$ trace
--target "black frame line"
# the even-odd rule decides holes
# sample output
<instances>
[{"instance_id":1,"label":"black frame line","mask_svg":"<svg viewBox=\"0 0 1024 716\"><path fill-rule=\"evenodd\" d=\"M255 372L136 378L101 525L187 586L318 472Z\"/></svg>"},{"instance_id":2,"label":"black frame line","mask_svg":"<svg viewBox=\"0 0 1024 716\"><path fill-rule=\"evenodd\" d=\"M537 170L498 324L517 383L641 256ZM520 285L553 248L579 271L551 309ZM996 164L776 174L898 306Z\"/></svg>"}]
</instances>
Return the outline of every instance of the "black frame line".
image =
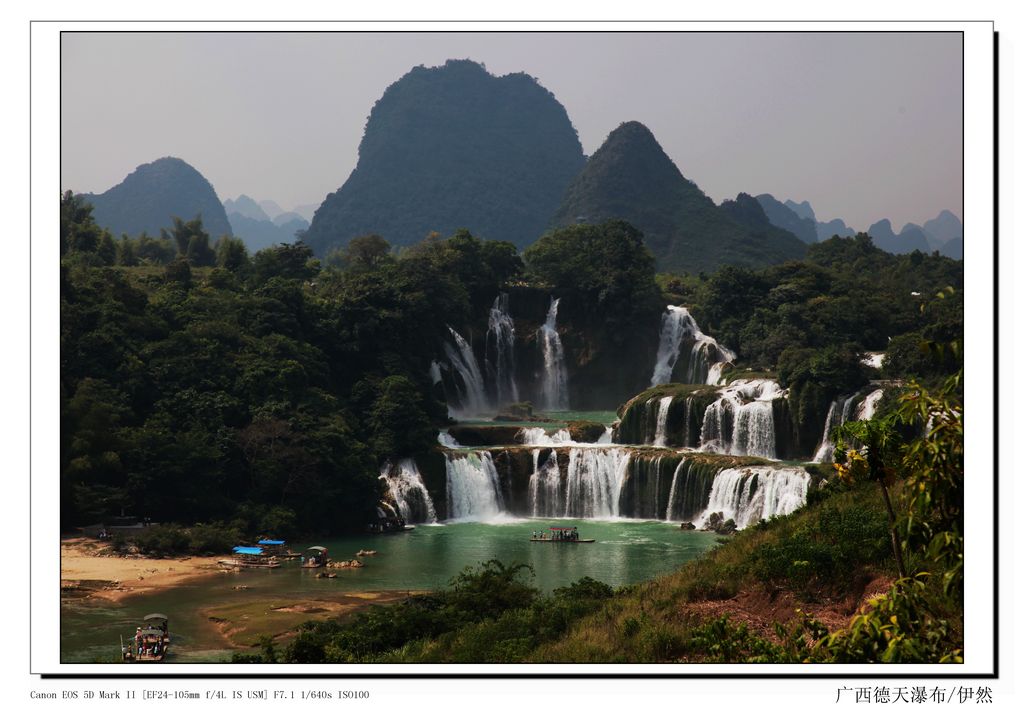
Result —
<instances>
[{"instance_id":1,"label":"black frame line","mask_svg":"<svg viewBox=\"0 0 1024 716\"><path fill-rule=\"evenodd\" d=\"M993 21L986 21L992 26L993 46L993 344L993 492L992 515L993 541L993 664L991 673L804 673L622 673L492 673L474 672L452 673L360 673L299 672L279 673L255 673L211 672L147 674L140 673L56 673L32 671L32 559L29 565L29 673L45 680L76 679L175 680L246 679L294 680L299 679L401 680L554 679L592 679L775 680L845 680L911 679L934 680L997 679L1000 672L999 547L999 128L999 34ZM192 22L207 24L219 23L268 25L293 24L359 25L414 22L420 24L498 24L512 21L527 24L629 24L692 25L740 22L733 20L666 21L658 20L348 20L338 21L295 20L205 20ZM32 24L104 24L172 22L168 20L33 20L29 24L29 291L29 508L30 555L32 528L32 361L32 67ZM482 34L641 34L785 34L783 30L686 30L676 29L615 31L558 29L554 30L478 30ZM138 30L117 32L143 34L366 34L374 33L421 34L443 32L439 30L303 30L279 32L274 30L229 30ZM816 23L837 24L848 22L890 24L902 22L916 25L978 23L973 20L743 20L767 25ZM964 34L963 30L795 30L789 34L887 34L894 33L917 34L946 32ZM961 93L961 117L965 109L964 93L966 78L962 76ZM60 34L92 33L97 31L62 30ZM962 167L965 159L965 148L962 140Z\"/></svg>"}]
</instances>

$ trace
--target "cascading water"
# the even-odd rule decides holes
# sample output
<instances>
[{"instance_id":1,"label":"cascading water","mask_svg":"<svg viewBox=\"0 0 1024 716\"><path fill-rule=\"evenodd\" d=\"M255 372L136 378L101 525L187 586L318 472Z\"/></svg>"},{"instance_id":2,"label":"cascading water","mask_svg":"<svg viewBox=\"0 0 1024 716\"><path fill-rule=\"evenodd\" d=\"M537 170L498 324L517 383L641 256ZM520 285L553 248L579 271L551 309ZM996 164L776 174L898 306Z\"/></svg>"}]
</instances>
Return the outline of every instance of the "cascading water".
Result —
<instances>
[{"instance_id":1,"label":"cascading water","mask_svg":"<svg viewBox=\"0 0 1024 716\"><path fill-rule=\"evenodd\" d=\"M707 373L706 383L710 385L717 385L721 384L723 379L722 376L723 371L728 364L726 361L720 361L712 364Z\"/></svg>"},{"instance_id":2,"label":"cascading water","mask_svg":"<svg viewBox=\"0 0 1024 716\"><path fill-rule=\"evenodd\" d=\"M832 436L832 430L850 420L856 400L856 395L852 396L840 397L832 402L826 422L822 438L813 460L815 462L824 463L831 462L835 446Z\"/></svg>"},{"instance_id":3,"label":"cascading water","mask_svg":"<svg viewBox=\"0 0 1024 716\"><path fill-rule=\"evenodd\" d=\"M864 398L858 406L855 416L855 420L869 420L873 418L884 392L882 389L876 389L864 397Z\"/></svg>"},{"instance_id":4,"label":"cascading water","mask_svg":"<svg viewBox=\"0 0 1024 716\"><path fill-rule=\"evenodd\" d=\"M538 334L539 342L542 348L544 363L544 371L541 383L541 400L542 410L565 410L569 409L567 377L562 344L557 329L557 313L560 300L552 297L546 319Z\"/></svg>"},{"instance_id":5,"label":"cascading water","mask_svg":"<svg viewBox=\"0 0 1024 716\"><path fill-rule=\"evenodd\" d=\"M515 360L514 353L515 333L514 324L509 312L509 297L507 293L499 293L490 310L485 347L485 362L488 376L492 382L498 406L519 402L519 395L515 377Z\"/></svg>"},{"instance_id":6,"label":"cascading water","mask_svg":"<svg viewBox=\"0 0 1024 716\"><path fill-rule=\"evenodd\" d=\"M499 516L504 510L504 502L501 491L498 473L490 453L486 451L477 451L463 455L453 456L446 453L446 480L449 519L470 519L483 521Z\"/></svg>"},{"instance_id":7,"label":"cascading water","mask_svg":"<svg viewBox=\"0 0 1024 716\"><path fill-rule=\"evenodd\" d=\"M706 463L688 459L684 457L677 466L673 474L666 509L666 519L670 521L691 520L698 518L707 504L717 469Z\"/></svg>"},{"instance_id":8,"label":"cascading water","mask_svg":"<svg viewBox=\"0 0 1024 716\"><path fill-rule=\"evenodd\" d=\"M852 420L869 420L873 417L884 391L878 389L871 392L858 402L858 394L837 398L831 405L820 444L813 459L814 462L827 463L832 461L835 445L832 435L834 429Z\"/></svg>"},{"instance_id":9,"label":"cascading water","mask_svg":"<svg viewBox=\"0 0 1024 716\"><path fill-rule=\"evenodd\" d=\"M597 440L597 444L612 444L613 440L613 430L612 426L608 426L605 430L601 437Z\"/></svg>"},{"instance_id":10,"label":"cascading water","mask_svg":"<svg viewBox=\"0 0 1024 716\"><path fill-rule=\"evenodd\" d=\"M557 460L557 454L554 450L550 451L542 465L539 458L541 450L533 450L533 464L534 468L529 481L529 495L530 515L536 517L563 517L565 500L564 486Z\"/></svg>"},{"instance_id":11,"label":"cascading water","mask_svg":"<svg viewBox=\"0 0 1024 716\"><path fill-rule=\"evenodd\" d=\"M861 361L864 365L878 369L882 368L882 363L885 357L885 352L870 352L865 354Z\"/></svg>"},{"instance_id":12,"label":"cascading water","mask_svg":"<svg viewBox=\"0 0 1024 716\"><path fill-rule=\"evenodd\" d=\"M666 432L669 409L673 400L673 396L666 396L659 400L658 410L653 445L663 447L667 445L667 436Z\"/></svg>"},{"instance_id":13,"label":"cascading water","mask_svg":"<svg viewBox=\"0 0 1024 716\"><path fill-rule=\"evenodd\" d=\"M433 384L441 383L443 379L441 373L440 366L437 361L431 361L429 372L431 379Z\"/></svg>"},{"instance_id":14,"label":"cascading water","mask_svg":"<svg viewBox=\"0 0 1024 716\"><path fill-rule=\"evenodd\" d=\"M753 466L749 467L724 469L715 476L706 508L695 524L699 528L705 527L711 514L718 512L722 513L723 521L734 520L737 528L741 529L773 516L789 514L805 504L810 478L804 468L792 467Z\"/></svg>"},{"instance_id":15,"label":"cascading water","mask_svg":"<svg viewBox=\"0 0 1024 716\"><path fill-rule=\"evenodd\" d=\"M619 515L619 492L629 466L630 456L628 451L615 448L599 449L574 448L570 450L566 479L565 500L562 514L567 517L614 517Z\"/></svg>"},{"instance_id":16,"label":"cascading water","mask_svg":"<svg viewBox=\"0 0 1024 716\"><path fill-rule=\"evenodd\" d=\"M665 456L660 454L652 459L634 455L628 465L625 477L619 491L619 514L642 519L662 519L664 515L662 492L662 469Z\"/></svg>"},{"instance_id":17,"label":"cascading water","mask_svg":"<svg viewBox=\"0 0 1024 716\"><path fill-rule=\"evenodd\" d=\"M520 429L518 436L519 442L524 445L533 446L562 446L575 444L570 435L569 431L564 428L560 429L549 435L544 428L535 427Z\"/></svg>"},{"instance_id":18,"label":"cascading water","mask_svg":"<svg viewBox=\"0 0 1024 716\"><path fill-rule=\"evenodd\" d=\"M489 406L485 390L484 381L477 361L469 344L454 329L448 327L454 343L445 342L444 348L452 369L458 376L460 380L457 412L466 415L477 415L487 412Z\"/></svg>"},{"instance_id":19,"label":"cascading water","mask_svg":"<svg viewBox=\"0 0 1024 716\"><path fill-rule=\"evenodd\" d=\"M382 467L380 477L387 484L389 493L398 512L406 523L432 523L437 521L435 508L415 462L410 459L404 459L394 466L387 463Z\"/></svg>"},{"instance_id":20,"label":"cascading water","mask_svg":"<svg viewBox=\"0 0 1024 716\"><path fill-rule=\"evenodd\" d=\"M701 434L700 451L736 455L745 455L775 458L776 446L773 400L784 397L785 393L775 381L763 379L736 380L720 392L721 397L705 410Z\"/></svg>"},{"instance_id":21,"label":"cascading water","mask_svg":"<svg viewBox=\"0 0 1024 716\"><path fill-rule=\"evenodd\" d=\"M736 357L734 353L719 345L715 339L703 334L686 307L669 305L662 317L657 357L651 380L651 387L672 381L672 374L679 357L682 341L688 338L694 341L687 370L687 382L692 384L710 382L713 376L715 385L720 381L724 363L734 361Z\"/></svg>"},{"instance_id":22,"label":"cascading water","mask_svg":"<svg viewBox=\"0 0 1024 716\"><path fill-rule=\"evenodd\" d=\"M450 449L459 449L463 447L459 442L446 431L440 431L438 435L438 443L443 446Z\"/></svg>"}]
</instances>

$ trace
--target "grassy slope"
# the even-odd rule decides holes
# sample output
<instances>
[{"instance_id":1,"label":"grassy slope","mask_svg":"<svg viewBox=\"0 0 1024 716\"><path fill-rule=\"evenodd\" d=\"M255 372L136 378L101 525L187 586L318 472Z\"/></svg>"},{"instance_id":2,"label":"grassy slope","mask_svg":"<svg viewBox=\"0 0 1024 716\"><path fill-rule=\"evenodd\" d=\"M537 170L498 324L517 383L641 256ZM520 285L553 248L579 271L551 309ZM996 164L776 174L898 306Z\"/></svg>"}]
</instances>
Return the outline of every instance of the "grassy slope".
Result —
<instances>
[{"instance_id":1,"label":"grassy slope","mask_svg":"<svg viewBox=\"0 0 1024 716\"><path fill-rule=\"evenodd\" d=\"M543 662L719 661L720 655L702 645L710 620L729 611L753 633L764 632L764 623L796 619L796 609L842 624L861 601L866 588L879 578L895 576L883 544L861 544L851 548L846 564L834 564L835 571L827 580L810 573L804 584L764 563L766 547L792 564L803 560L789 558L808 555L791 554L793 546L810 538L829 546L850 536L821 528L835 513L853 518L863 508L881 516L882 502L872 484L852 490L838 493L791 515L776 519L761 528L748 529L678 571L621 591L597 612L579 621L563 638L539 647L529 660Z\"/></svg>"},{"instance_id":2,"label":"grassy slope","mask_svg":"<svg viewBox=\"0 0 1024 716\"><path fill-rule=\"evenodd\" d=\"M845 626L867 594L883 590L894 574L886 548L885 521L881 501L873 484L832 493L794 514L745 530L699 559L664 577L618 590L613 596L590 603L561 627L543 634L527 627L529 610L508 611L499 619L470 624L431 640L417 641L382 656L388 662L523 661L533 663L588 663L786 660L773 628L776 622L787 623L797 618L797 608L817 617L833 629ZM731 623L720 618L729 613Z\"/></svg>"}]
</instances>

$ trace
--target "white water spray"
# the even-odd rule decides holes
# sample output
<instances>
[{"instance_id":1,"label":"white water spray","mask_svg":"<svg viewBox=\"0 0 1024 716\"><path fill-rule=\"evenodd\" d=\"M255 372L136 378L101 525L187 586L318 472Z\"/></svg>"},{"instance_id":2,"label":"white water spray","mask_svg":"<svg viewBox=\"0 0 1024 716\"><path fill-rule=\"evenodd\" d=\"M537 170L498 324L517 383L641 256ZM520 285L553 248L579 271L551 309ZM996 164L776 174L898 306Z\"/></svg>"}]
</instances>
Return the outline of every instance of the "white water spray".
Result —
<instances>
[{"instance_id":1,"label":"white water spray","mask_svg":"<svg viewBox=\"0 0 1024 716\"><path fill-rule=\"evenodd\" d=\"M444 348L452 369L456 372L461 380L461 384L458 388L460 393L457 412L463 415L479 415L487 412L489 406L486 395L483 378L477 361L469 344L454 329L448 327L454 343L445 342Z\"/></svg>"},{"instance_id":2,"label":"white water spray","mask_svg":"<svg viewBox=\"0 0 1024 716\"><path fill-rule=\"evenodd\" d=\"M567 377L562 344L557 329L557 313L560 299L552 298L544 325L539 329L538 338L543 351L544 369L541 385L541 404L543 410L565 410L569 409Z\"/></svg>"},{"instance_id":3,"label":"white water spray","mask_svg":"<svg viewBox=\"0 0 1024 716\"><path fill-rule=\"evenodd\" d=\"M774 399L785 397L785 393L775 381L763 379L735 380L720 392L720 398L709 406L703 415L700 451L725 454L758 456L775 459L776 453L776 441L773 404Z\"/></svg>"},{"instance_id":4,"label":"white water spray","mask_svg":"<svg viewBox=\"0 0 1024 716\"><path fill-rule=\"evenodd\" d=\"M749 467L724 469L715 476L707 506L696 524L698 528L706 528L709 516L716 512L722 513L723 521L734 520L737 528L741 529L773 516L789 514L805 504L810 478L804 468L792 467L753 466Z\"/></svg>"},{"instance_id":5,"label":"white water spray","mask_svg":"<svg viewBox=\"0 0 1024 716\"><path fill-rule=\"evenodd\" d=\"M389 493L399 513L406 523L424 522L432 523L437 521L435 509L416 463L410 459L404 459L394 466L386 462L381 469L380 479L386 481Z\"/></svg>"},{"instance_id":6,"label":"white water spray","mask_svg":"<svg viewBox=\"0 0 1024 716\"><path fill-rule=\"evenodd\" d=\"M708 383L714 377L714 385L720 381L723 366L716 366L716 364L735 361L736 355L719 344L715 339L702 333L698 325L685 307L669 305L662 317L657 357L651 380L651 387L671 382L674 369L679 357L682 341L688 338L694 341L687 370L687 383Z\"/></svg>"},{"instance_id":7,"label":"white water spray","mask_svg":"<svg viewBox=\"0 0 1024 716\"><path fill-rule=\"evenodd\" d=\"M490 310L485 350L485 360L488 376L493 382L497 404L501 406L519 401L519 394L515 379L515 360L514 353L515 333L514 324L509 311L509 297L507 293L499 293Z\"/></svg>"},{"instance_id":8,"label":"white water spray","mask_svg":"<svg viewBox=\"0 0 1024 716\"><path fill-rule=\"evenodd\" d=\"M499 516L504 510L504 502L501 492L498 473L490 453L485 450L456 456L445 454L449 519L456 519L484 521Z\"/></svg>"}]
</instances>

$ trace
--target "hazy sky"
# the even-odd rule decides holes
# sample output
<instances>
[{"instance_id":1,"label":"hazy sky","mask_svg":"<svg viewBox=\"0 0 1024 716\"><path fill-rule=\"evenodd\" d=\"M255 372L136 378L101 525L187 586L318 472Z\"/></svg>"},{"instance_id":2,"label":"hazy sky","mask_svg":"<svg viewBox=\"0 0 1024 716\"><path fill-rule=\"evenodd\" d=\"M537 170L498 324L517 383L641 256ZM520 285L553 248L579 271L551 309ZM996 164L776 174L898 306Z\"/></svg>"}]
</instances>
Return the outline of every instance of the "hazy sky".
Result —
<instances>
[{"instance_id":1,"label":"hazy sky","mask_svg":"<svg viewBox=\"0 0 1024 716\"><path fill-rule=\"evenodd\" d=\"M302 204L318 204L345 181L354 166L366 117L386 87L416 65L436 66L453 57L482 61L493 75L523 71L535 77L564 105L589 156L622 121L637 120L647 125L682 172L718 202L742 192L811 201L820 221L840 217L859 230L886 216L897 231L908 221L920 223L947 207L962 218L962 41L959 33L577 33L213 34L149 33L65 33L62 37L62 188L102 193L139 165L170 154L191 163L212 183L222 201L245 193L257 199L273 199L286 209Z\"/></svg>"}]
</instances>

